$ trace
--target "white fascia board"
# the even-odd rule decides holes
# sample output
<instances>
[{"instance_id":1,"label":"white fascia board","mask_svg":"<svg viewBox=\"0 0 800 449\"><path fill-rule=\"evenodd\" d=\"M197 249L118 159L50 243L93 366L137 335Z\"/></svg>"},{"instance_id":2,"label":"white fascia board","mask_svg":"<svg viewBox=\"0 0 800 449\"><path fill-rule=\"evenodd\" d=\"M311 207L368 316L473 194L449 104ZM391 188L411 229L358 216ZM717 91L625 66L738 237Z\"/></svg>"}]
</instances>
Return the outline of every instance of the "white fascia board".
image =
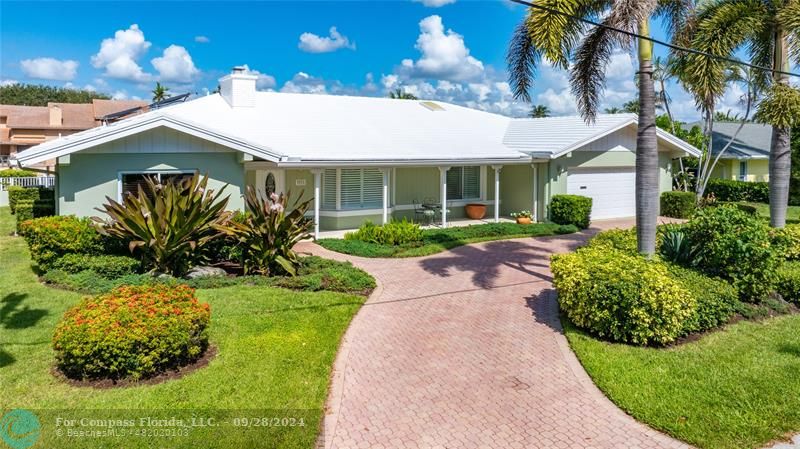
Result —
<instances>
[{"instance_id":1,"label":"white fascia board","mask_svg":"<svg viewBox=\"0 0 800 449\"><path fill-rule=\"evenodd\" d=\"M120 123L116 125L98 127L85 134L68 136L64 138L45 143L20 153L18 157L20 166L25 167L51 159L70 154L105 143L160 127L165 127L231 148L263 159L276 161L280 158L280 154L258 145L235 138L193 123L165 115L155 115L145 120L132 119L130 123Z\"/></svg>"},{"instance_id":2,"label":"white fascia board","mask_svg":"<svg viewBox=\"0 0 800 449\"><path fill-rule=\"evenodd\" d=\"M390 167L409 166L416 167L429 166L433 167L446 166L450 167L455 166L495 165L530 164L532 160L530 156L521 154L520 158L476 158L454 159L441 159L437 160L427 159L388 160L284 160L277 163L277 167L290 168L337 167Z\"/></svg>"},{"instance_id":3,"label":"white fascia board","mask_svg":"<svg viewBox=\"0 0 800 449\"><path fill-rule=\"evenodd\" d=\"M666 141L676 147L693 156L698 157L701 155L701 151L695 147L679 138L664 130L657 128L657 137L662 140Z\"/></svg>"}]
</instances>

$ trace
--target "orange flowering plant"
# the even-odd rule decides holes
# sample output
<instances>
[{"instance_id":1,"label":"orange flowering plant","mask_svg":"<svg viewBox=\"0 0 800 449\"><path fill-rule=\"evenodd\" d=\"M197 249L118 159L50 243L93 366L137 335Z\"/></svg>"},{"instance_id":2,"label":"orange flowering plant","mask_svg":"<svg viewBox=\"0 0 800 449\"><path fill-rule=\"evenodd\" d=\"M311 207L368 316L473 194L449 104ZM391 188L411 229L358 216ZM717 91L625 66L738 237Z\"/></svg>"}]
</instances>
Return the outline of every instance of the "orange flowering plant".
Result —
<instances>
[{"instance_id":1,"label":"orange flowering plant","mask_svg":"<svg viewBox=\"0 0 800 449\"><path fill-rule=\"evenodd\" d=\"M53 342L58 368L68 377L78 379L124 378L137 379L151 377L161 372L187 364L199 358L208 347L208 326L210 319L210 309L207 303L199 303L192 288L185 285L170 285L154 284L142 286L122 286L105 295L86 298L66 312L56 329Z\"/></svg>"}]
</instances>

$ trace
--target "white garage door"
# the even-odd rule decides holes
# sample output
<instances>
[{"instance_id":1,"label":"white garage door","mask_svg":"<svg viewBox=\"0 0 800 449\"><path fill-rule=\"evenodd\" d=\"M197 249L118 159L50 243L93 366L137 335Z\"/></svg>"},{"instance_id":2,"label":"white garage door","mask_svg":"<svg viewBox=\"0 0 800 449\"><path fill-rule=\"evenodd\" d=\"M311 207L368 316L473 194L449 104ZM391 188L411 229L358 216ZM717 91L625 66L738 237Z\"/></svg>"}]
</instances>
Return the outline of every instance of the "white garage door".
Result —
<instances>
[{"instance_id":1,"label":"white garage door","mask_svg":"<svg viewBox=\"0 0 800 449\"><path fill-rule=\"evenodd\" d=\"M635 167L614 167L612 168L596 168L588 169L570 168L568 172L567 193L590 197L593 201L591 219L599 219L629 217L635 216Z\"/></svg>"}]
</instances>

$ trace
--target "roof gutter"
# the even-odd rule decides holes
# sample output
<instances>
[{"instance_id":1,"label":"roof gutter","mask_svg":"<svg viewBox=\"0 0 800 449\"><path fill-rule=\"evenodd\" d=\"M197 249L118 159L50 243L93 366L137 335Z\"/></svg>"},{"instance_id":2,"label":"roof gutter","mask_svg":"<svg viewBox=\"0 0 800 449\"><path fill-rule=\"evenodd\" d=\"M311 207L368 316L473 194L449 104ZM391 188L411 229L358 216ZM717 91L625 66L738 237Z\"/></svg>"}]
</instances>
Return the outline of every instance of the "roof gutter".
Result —
<instances>
[{"instance_id":1,"label":"roof gutter","mask_svg":"<svg viewBox=\"0 0 800 449\"><path fill-rule=\"evenodd\" d=\"M437 167L448 166L500 165L509 164L528 164L534 161L530 156L523 156L518 158L475 158L453 159L403 159L381 160L301 160L297 161L283 160L277 163L277 167L290 168L350 167L385 167L412 166L417 167L424 166Z\"/></svg>"}]
</instances>

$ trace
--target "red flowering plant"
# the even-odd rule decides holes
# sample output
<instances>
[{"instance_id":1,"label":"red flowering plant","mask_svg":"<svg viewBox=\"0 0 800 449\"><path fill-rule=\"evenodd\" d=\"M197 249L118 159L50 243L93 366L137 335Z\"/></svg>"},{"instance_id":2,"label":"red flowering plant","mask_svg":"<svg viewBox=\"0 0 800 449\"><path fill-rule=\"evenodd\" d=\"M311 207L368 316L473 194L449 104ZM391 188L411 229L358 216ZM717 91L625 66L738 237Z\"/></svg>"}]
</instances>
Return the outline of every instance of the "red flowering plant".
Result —
<instances>
[{"instance_id":1,"label":"red flowering plant","mask_svg":"<svg viewBox=\"0 0 800 449\"><path fill-rule=\"evenodd\" d=\"M185 285L170 285L156 284L143 286L122 286L105 295L86 298L66 312L56 329L53 342L58 367L68 378L83 379L116 379L129 378L134 380L151 377L164 371L190 363L200 357L208 347L209 304L199 303L192 288Z\"/></svg>"}]
</instances>

